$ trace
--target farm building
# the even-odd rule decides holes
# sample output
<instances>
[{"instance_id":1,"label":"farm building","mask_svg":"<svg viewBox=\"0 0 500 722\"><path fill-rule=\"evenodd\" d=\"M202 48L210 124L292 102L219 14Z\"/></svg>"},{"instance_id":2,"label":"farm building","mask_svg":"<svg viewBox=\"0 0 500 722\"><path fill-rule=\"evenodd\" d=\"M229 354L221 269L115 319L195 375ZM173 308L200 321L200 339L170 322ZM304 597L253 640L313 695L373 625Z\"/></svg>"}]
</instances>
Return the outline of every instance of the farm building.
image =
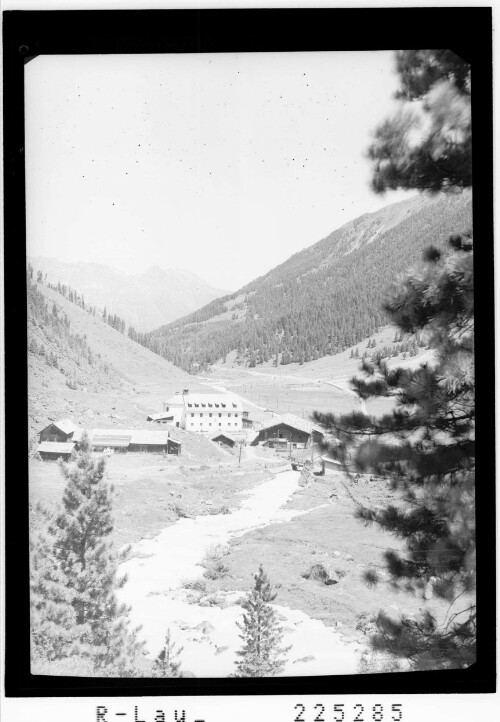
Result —
<instances>
[{"instance_id":1,"label":"farm building","mask_svg":"<svg viewBox=\"0 0 500 722\"><path fill-rule=\"evenodd\" d=\"M127 452L132 436L132 431L129 431L117 429L95 429L88 432L91 445L93 451L103 451L106 449L112 449L116 452Z\"/></svg>"},{"instance_id":2,"label":"farm building","mask_svg":"<svg viewBox=\"0 0 500 722\"><path fill-rule=\"evenodd\" d=\"M37 451L42 459L43 460L56 460L60 458L67 460L69 459L75 447L75 442L66 442L44 441L38 446Z\"/></svg>"},{"instance_id":3,"label":"farm building","mask_svg":"<svg viewBox=\"0 0 500 722\"><path fill-rule=\"evenodd\" d=\"M116 428L112 429L93 429L86 432L88 436L92 450L98 452L110 449L116 452L129 452L164 453L180 455L181 451L181 443L169 437L168 430L128 430ZM51 440L43 441L37 449L42 459L57 458L65 454L69 457L74 448L78 448L78 443L81 439L84 431L76 427L71 433L71 438L65 442L59 442Z\"/></svg>"},{"instance_id":4,"label":"farm building","mask_svg":"<svg viewBox=\"0 0 500 722\"><path fill-rule=\"evenodd\" d=\"M221 445L226 446L232 448L236 445L236 440L226 432L220 432L211 437L212 441Z\"/></svg>"},{"instance_id":5,"label":"farm building","mask_svg":"<svg viewBox=\"0 0 500 722\"><path fill-rule=\"evenodd\" d=\"M156 414L151 414L147 416L147 421L152 421L158 424L165 424L169 423L174 424L174 414L166 412L161 412Z\"/></svg>"},{"instance_id":6,"label":"farm building","mask_svg":"<svg viewBox=\"0 0 500 722\"><path fill-rule=\"evenodd\" d=\"M322 442L324 436L322 430L303 418L290 414L286 414L281 417L281 420L262 428L250 444L255 445L261 443L272 448L280 448L284 450L288 448L307 448L312 443Z\"/></svg>"},{"instance_id":7,"label":"farm building","mask_svg":"<svg viewBox=\"0 0 500 722\"><path fill-rule=\"evenodd\" d=\"M129 445L128 450L132 452L168 453L168 431L134 431Z\"/></svg>"},{"instance_id":8,"label":"farm building","mask_svg":"<svg viewBox=\"0 0 500 722\"><path fill-rule=\"evenodd\" d=\"M242 426L243 410L241 400L236 395L221 393L201 393L192 394L186 388L182 393L178 392L168 400L164 402L164 413L168 414L173 416L173 423L177 426L189 431L212 434L218 431L228 431L232 433L241 432Z\"/></svg>"},{"instance_id":9,"label":"farm building","mask_svg":"<svg viewBox=\"0 0 500 722\"><path fill-rule=\"evenodd\" d=\"M40 432L39 437L40 443L45 442L68 442L74 440L74 435L76 431L79 431L78 427L69 419L64 419L59 421L51 423Z\"/></svg>"}]
</instances>

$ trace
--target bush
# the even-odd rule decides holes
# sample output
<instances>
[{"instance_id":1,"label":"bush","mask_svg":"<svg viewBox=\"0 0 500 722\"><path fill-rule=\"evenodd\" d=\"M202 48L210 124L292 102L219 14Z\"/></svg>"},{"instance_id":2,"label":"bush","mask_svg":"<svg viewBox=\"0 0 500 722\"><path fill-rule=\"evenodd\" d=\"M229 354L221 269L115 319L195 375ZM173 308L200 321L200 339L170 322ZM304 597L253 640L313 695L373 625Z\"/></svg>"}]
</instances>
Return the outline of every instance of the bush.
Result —
<instances>
[{"instance_id":1,"label":"bush","mask_svg":"<svg viewBox=\"0 0 500 722\"><path fill-rule=\"evenodd\" d=\"M181 585L186 589L197 591L204 593L206 592L206 588L207 584L205 580L201 578L193 580L184 580Z\"/></svg>"},{"instance_id":2,"label":"bush","mask_svg":"<svg viewBox=\"0 0 500 722\"><path fill-rule=\"evenodd\" d=\"M202 561L202 566L209 566L213 562L218 561L229 553L229 548L227 545L219 544L214 544L208 548Z\"/></svg>"},{"instance_id":3,"label":"bush","mask_svg":"<svg viewBox=\"0 0 500 722\"><path fill-rule=\"evenodd\" d=\"M210 580L214 580L225 577L229 573L229 568L224 564L220 561L216 562L204 572L204 576Z\"/></svg>"}]
</instances>

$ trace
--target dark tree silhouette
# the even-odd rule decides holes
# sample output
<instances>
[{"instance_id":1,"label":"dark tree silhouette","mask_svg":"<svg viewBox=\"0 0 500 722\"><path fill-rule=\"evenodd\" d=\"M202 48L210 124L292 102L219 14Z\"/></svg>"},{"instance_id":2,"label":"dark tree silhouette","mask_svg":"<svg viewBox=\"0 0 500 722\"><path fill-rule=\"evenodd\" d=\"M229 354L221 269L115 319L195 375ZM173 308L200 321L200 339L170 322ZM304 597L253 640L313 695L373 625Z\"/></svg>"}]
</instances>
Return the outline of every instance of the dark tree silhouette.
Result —
<instances>
[{"instance_id":1,"label":"dark tree silhouette","mask_svg":"<svg viewBox=\"0 0 500 722\"><path fill-rule=\"evenodd\" d=\"M416 367L390 369L381 358L361 364L365 376L351 381L360 398L391 395L395 401L394 412L375 419L359 412L339 417L316 413L314 418L342 439L336 453L356 469L389 475L394 488L403 491L404 506L395 503L383 509L362 509L358 515L367 523L374 522L407 542L405 554L386 553L386 562L394 583L422 595L434 594L450 602L449 614L438 620L427 612L417 619L402 618L396 621L383 612L377 618L378 631L371 640L375 649L389 651L417 669L464 668L475 662L476 628L475 586L475 518L474 495L475 459L474 430L474 313L472 233L458 233L450 238L448 254L432 247L427 250L421 267L405 276L384 307L402 334L422 333L435 355L435 362ZM419 101L429 117L429 134L417 146L403 133L399 115L380 128L370 154L375 161L374 187L378 192L389 188L446 189L470 186L470 70L463 61L447 51L404 51L397 54L401 83L400 97L412 102ZM412 356L418 349L416 339L409 351Z\"/></svg>"}]
</instances>

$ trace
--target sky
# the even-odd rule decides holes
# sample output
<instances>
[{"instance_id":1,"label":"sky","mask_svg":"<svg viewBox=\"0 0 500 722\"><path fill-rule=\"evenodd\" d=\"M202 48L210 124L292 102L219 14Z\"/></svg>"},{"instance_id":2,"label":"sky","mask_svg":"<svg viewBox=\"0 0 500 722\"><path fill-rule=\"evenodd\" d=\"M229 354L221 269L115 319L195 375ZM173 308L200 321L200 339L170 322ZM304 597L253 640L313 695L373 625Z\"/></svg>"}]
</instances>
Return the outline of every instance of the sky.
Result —
<instances>
[{"instance_id":1,"label":"sky","mask_svg":"<svg viewBox=\"0 0 500 722\"><path fill-rule=\"evenodd\" d=\"M49 256L65 261L87 261L111 266L128 273L139 273L152 266L187 269L219 289L234 291L357 216L413 195L399 191L377 196L369 189L370 165L365 154L375 127L395 109L393 96L398 84L392 51L350 52L72 56L40 56L25 66L27 247L29 256Z\"/></svg>"}]
</instances>

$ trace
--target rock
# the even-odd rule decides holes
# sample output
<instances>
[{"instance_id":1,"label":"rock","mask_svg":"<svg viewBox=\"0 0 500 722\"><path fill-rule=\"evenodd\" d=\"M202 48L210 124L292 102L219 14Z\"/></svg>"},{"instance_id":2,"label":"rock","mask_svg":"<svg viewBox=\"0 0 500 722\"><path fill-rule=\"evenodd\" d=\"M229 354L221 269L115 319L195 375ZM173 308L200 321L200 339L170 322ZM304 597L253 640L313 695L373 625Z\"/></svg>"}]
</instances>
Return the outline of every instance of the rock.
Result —
<instances>
[{"instance_id":1,"label":"rock","mask_svg":"<svg viewBox=\"0 0 500 722\"><path fill-rule=\"evenodd\" d=\"M307 572L302 575L304 579L312 579L320 582L326 585L338 584L338 579L334 572L328 569L322 564L313 564Z\"/></svg>"},{"instance_id":2,"label":"rock","mask_svg":"<svg viewBox=\"0 0 500 722\"><path fill-rule=\"evenodd\" d=\"M189 671L182 671L179 676L182 678L196 678L196 675L193 673Z\"/></svg>"},{"instance_id":3,"label":"rock","mask_svg":"<svg viewBox=\"0 0 500 722\"><path fill-rule=\"evenodd\" d=\"M215 655L218 655L224 652L230 648L227 646L221 646L216 648Z\"/></svg>"},{"instance_id":4,"label":"rock","mask_svg":"<svg viewBox=\"0 0 500 722\"><path fill-rule=\"evenodd\" d=\"M338 557L342 555L341 554L339 551L335 550L334 552L333 550L333 555L334 557Z\"/></svg>"},{"instance_id":5,"label":"rock","mask_svg":"<svg viewBox=\"0 0 500 722\"><path fill-rule=\"evenodd\" d=\"M201 631L203 635L207 635L215 631L214 627L211 623L207 621L203 621L194 628L196 630Z\"/></svg>"}]
</instances>

